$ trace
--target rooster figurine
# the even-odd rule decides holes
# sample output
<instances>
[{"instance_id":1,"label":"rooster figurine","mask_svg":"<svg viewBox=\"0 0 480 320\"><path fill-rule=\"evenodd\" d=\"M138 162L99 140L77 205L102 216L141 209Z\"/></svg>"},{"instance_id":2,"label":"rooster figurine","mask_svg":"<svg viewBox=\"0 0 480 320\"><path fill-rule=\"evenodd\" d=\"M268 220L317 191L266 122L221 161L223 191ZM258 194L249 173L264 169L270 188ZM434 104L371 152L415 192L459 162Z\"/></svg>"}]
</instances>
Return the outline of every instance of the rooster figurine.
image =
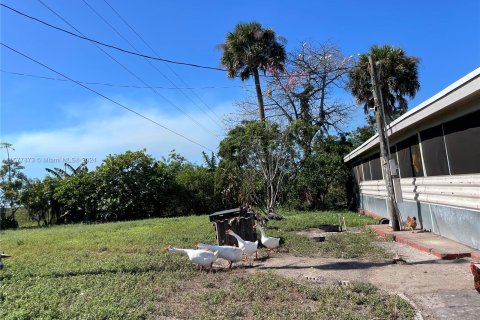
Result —
<instances>
[{"instance_id":1,"label":"rooster figurine","mask_svg":"<svg viewBox=\"0 0 480 320\"><path fill-rule=\"evenodd\" d=\"M411 217L407 216L406 224L405 222L407 228L412 230L412 234L416 228L417 224L416 217L409 218Z\"/></svg>"},{"instance_id":2,"label":"rooster figurine","mask_svg":"<svg viewBox=\"0 0 480 320\"><path fill-rule=\"evenodd\" d=\"M480 266L473 261L471 261L470 264L470 268L472 273L474 277L474 286L476 290L480 293Z\"/></svg>"}]
</instances>

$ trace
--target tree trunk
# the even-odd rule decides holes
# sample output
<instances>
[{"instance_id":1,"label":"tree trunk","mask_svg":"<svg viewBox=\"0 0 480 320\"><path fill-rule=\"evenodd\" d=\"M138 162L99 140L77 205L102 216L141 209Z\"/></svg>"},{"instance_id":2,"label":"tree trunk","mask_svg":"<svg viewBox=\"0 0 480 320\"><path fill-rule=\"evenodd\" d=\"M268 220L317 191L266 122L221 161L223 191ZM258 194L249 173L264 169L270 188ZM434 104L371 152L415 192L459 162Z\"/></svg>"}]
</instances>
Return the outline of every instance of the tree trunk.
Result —
<instances>
[{"instance_id":1,"label":"tree trunk","mask_svg":"<svg viewBox=\"0 0 480 320\"><path fill-rule=\"evenodd\" d=\"M375 117L377 125L380 148L380 156L384 180L386 185L387 193L387 209L392 228L395 231L400 230L398 215L398 209L394 194L392 177L389 164L388 153L388 149L386 145L386 139L389 139L385 134L383 119L383 106L380 102L381 96L380 98L381 90L378 88L375 62L371 56L369 56L370 71L372 82L372 91L376 108L375 113Z\"/></svg>"},{"instance_id":2,"label":"tree trunk","mask_svg":"<svg viewBox=\"0 0 480 320\"><path fill-rule=\"evenodd\" d=\"M265 121L265 112L263 98L261 89L259 75L258 70L256 67L253 71L255 84L256 91L258 103L259 112L259 116L261 121Z\"/></svg>"}]
</instances>

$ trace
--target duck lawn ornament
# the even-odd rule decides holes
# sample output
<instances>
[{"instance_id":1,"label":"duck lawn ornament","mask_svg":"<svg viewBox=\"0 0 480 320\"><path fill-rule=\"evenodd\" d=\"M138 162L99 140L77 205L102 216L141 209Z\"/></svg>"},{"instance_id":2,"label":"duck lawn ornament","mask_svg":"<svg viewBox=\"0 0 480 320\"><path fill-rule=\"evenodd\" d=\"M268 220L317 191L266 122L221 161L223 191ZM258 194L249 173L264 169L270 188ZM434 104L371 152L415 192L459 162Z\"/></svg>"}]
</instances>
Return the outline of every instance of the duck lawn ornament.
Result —
<instances>
[{"instance_id":1,"label":"duck lawn ornament","mask_svg":"<svg viewBox=\"0 0 480 320\"><path fill-rule=\"evenodd\" d=\"M233 262L237 262L242 260L243 254L243 250L238 247L232 246L228 246L210 245L201 243L197 243L197 245L196 245L198 249L208 250L214 252L218 252L218 257L228 261L229 263L228 268L232 267Z\"/></svg>"},{"instance_id":2,"label":"duck lawn ornament","mask_svg":"<svg viewBox=\"0 0 480 320\"><path fill-rule=\"evenodd\" d=\"M199 266L201 271L204 268L212 269L213 262L217 259L219 255L218 251L212 252L207 250L199 249L185 249L173 247L174 246L170 245L165 249L172 253L179 253L187 255L191 263L195 264Z\"/></svg>"},{"instance_id":3,"label":"duck lawn ornament","mask_svg":"<svg viewBox=\"0 0 480 320\"><path fill-rule=\"evenodd\" d=\"M237 242L238 242L238 246L243 252L247 262L249 259L247 258L251 255L255 254L255 259L259 258L258 257L257 249L258 247L258 240L254 242L250 241L244 240L238 235L230 229L226 231L226 234L230 235L236 238Z\"/></svg>"}]
</instances>

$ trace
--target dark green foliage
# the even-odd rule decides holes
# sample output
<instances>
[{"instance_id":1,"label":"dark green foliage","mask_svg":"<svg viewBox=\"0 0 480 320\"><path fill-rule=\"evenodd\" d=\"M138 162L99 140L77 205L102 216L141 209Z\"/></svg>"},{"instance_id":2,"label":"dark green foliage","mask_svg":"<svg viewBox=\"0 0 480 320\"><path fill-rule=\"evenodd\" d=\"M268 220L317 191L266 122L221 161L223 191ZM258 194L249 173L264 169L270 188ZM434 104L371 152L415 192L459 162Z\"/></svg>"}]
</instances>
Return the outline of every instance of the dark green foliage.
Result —
<instances>
[{"instance_id":1,"label":"dark green foliage","mask_svg":"<svg viewBox=\"0 0 480 320\"><path fill-rule=\"evenodd\" d=\"M206 167L194 165L181 156L173 152L168 158L158 161L143 151L128 151L122 154L108 156L96 170L89 172L81 167L75 169L70 167L71 174L56 174L52 177L48 176L43 180L30 181L23 190L21 200L30 218L40 224L41 220L46 225L51 223L96 222L141 219L152 217L175 216L210 213L219 209L220 199L215 192L215 183L216 159L214 155L210 157L205 155ZM52 171L59 173L67 171L58 169Z\"/></svg>"},{"instance_id":2,"label":"dark green foliage","mask_svg":"<svg viewBox=\"0 0 480 320\"><path fill-rule=\"evenodd\" d=\"M249 79L251 75L259 69L264 73L270 69L281 71L284 69L283 64L286 58L286 54L284 46L278 42L275 33L272 29L264 29L259 22L251 22L249 23L241 23L237 24L234 31L227 34L225 42L222 47L224 51L221 62L227 69L229 78L240 77L242 81Z\"/></svg>"},{"instance_id":3,"label":"dark green foliage","mask_svg":"<svg viewBox=\"0 0 480 320\"><path fill-rule=\"evenodd\" d=\"M368 53L361 55L357 67L350 73L348 85L353 95L359 103L364 104L365 112L374 107L373 96L371 90L371 80L369 68L368 56L372 56L374 61L378 61L379 78L379 82L382 87L382 95L385 105L385 112L389 120L394 119L407 111L408 107L405 96L412 98L420 88L420 84L418 78L418 67L419 59L415 57L406 55L403 49L388 45L382 46L373 46Z\"/></svg>"},{"instance_id":4,"label":"dark green foliage","mask_svg":"<svg viewBox=\"0 0 480 320\"><path fill-rule=\"evenodd\" d=\"M222 46L224 52L221 59L221 63L225 66L229 78L239 77L243 81L249 79L253 74L254 78L259 111L259 117L261 121L265 121L265 111L259 75L259 70L265 74L267 70L273 73L284 71L284 63L286 59L286 54L284 46L278 42L275 32L271 29L264 29L260 23L254 22L237 24L234 31L227 34L225 42Z\"/></svg>"},{"instance_id":5,"label":"dark green foliage","mask_svg":"<svg viewBox=\"0 0 480 320\"><path fill-rule=\"evenodd\" d=\"M86 172L81 174L73 175L59 181L55 189L54 199L60 204L61 210L61 214L57 221L58 223L63 222L88 222L97 220L97 216L99 204L99 199L97 196L98 184L97 175L93 172Z\"/></svg>"},{"instance_id":6,"label":"dark green foliage","mask_svg":"<svg viewBox=\"0 0 480 320\"><path fill-rule=\"evenodd\" d=\"M19 161L16 161L9 158L3 160L0 169L0 229L13 228L17 226L15 219L15 214L21 205L20 203L21 191L28 179L22 171L24 168ZM8 211L9 215L7 215L7 207Z\"/></svg>"},{"instance_id":7,"label":"dark green foliage","mask_svg":"<svg viewBox=\"0 0 480 320\"><path fill-rule=\"evenodd\" d=\"M135 219L152 216L156 211L155 200L158 184L161 185L161 181L155 179L157 171L155 159L141 151L132 152L128 150L126 153L118 155L111 155L106 158L95 173L97 181L97 191L99 199L99 209L105 220L113 216L115 220Z\"/></svg>"},{"instance_id":8,"label":"dark green foliage","mask_svg":"<svg viewBox=\"0 0 480 320\"><path fill-rule=\"evenodd\" d=\"M39 224L43 221L46 226L49 222L50 201L49 192L49 185L47 184L47 180L43 181L38 179L34 179L27 182L27 183L21 195L21 201L24 206L27 210L29 218L35 221Z\"/></svg>"},{"instance_id":9,"label":"dark green foliage","mask_svg":"<svg viewBox=\"0 0 480 320\"><path fill-rule=\"evenodd\" d=\"M366 125L368 126L363 126L359 127L352 132L350 136L353 150L354 149L358 147L370 138L375 134L374 126L372 125Z\"/></svg>"},{"instance_id":10,"label":"dark green foliage","mask_svg":"<svg viewBox=\"0 0 480 320\"><path fill-rule=\"evenodd\" d=\"M349 174L348 167L343 163L343 158L351 149L351 143L344 136L338 137L329 136L324 139L318 139L314 144L312 154L304 161L303 166L299 168L295 177L290 186L288 199L291 206L302 209L321 209L346 208L346 184Z\"/></svg>"},{"instance_id":11,"label":"dark green foliage","mask_svg":"<svg viewBox=\"0 0 480 320\"><path fill-rule=\"evenodd\" d=\"M270 122L255 122L251 121L242 123L230 131L225 139L221 141L219 155L221 159L216 176L216 188L221 193L223 202L227 204L236 205L243 203L248 203L266 210L278 206L284 195L284 190L288 177L293 173L293 149L290 138L286 132L282 132L278 124Z\"/></svg>"}]
</instances>

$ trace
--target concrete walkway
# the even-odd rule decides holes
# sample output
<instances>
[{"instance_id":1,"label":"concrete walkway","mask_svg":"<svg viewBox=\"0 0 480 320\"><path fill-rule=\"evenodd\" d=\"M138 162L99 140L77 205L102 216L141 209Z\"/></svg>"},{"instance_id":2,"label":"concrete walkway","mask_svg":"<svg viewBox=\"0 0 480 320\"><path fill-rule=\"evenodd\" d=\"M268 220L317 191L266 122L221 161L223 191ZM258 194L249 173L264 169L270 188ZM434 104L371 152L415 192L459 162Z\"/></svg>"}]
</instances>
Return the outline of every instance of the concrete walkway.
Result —
<instances>
[{"instance_id":1,"label":"concrete walkway","mask_svg":"<svg viewBox=\"0 0 480 320\"><path fill-rule=\"evenodd\" d=\"M430 232L414 231L416 232L406 231L392 231L391 227L387 225L371 225L370 228L381 237L392 237L394 241L406 244L414 248L433 255L444 260L450 260L470 257L476 260L480 260L480 251L446 238Z\"/></svg>"}]
</instances>

